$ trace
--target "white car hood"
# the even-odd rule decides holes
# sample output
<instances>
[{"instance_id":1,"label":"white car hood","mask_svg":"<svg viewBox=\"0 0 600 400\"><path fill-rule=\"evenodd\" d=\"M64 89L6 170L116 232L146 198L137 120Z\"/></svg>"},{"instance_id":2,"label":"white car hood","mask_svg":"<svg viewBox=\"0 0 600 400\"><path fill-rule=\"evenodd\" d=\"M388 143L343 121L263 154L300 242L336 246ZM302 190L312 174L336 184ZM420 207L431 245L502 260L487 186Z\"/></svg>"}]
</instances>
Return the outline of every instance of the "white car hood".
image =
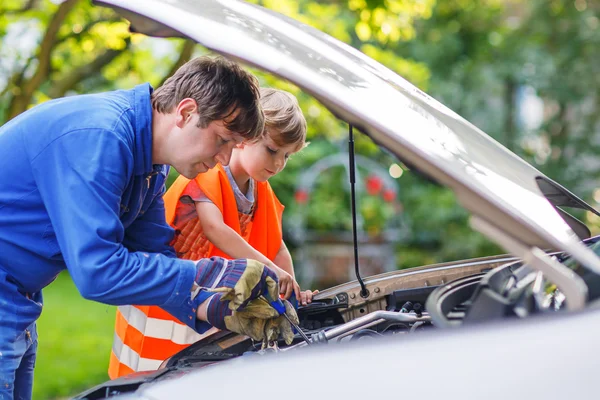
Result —
<instances>
[{"instance_id":1,"label":"white car hood","mask_svg":"<svg viewBox=\"0 0 600 400\"><path fill-rule=\"evenodd\" d=\"M543 174L470 123L393 72L355 49L309 26L261 7L234 0L103 0L95 2L113 7L130 20L136 31L155 36L186 36L214 51L240 60L291 81L316 98L340 118L355 126L402 159L454 191L462 205L472 213L526 248L536 246L545 249L551 248L568 252L589 268L600 271L600 260L581 244L578 237L545 197L536 182Z\"/></svg>"}]
</instances>

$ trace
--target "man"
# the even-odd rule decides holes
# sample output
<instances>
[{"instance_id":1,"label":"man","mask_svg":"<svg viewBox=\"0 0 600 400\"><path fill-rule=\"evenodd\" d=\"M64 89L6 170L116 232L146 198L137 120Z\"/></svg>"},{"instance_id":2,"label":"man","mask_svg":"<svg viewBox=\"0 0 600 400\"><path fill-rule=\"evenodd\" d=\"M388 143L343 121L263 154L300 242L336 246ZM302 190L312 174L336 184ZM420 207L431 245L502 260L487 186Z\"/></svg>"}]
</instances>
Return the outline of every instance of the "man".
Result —
<instances>
[{"instance_id":1,"label":"man","mask_svg":"<svg viewBox=\"0 0 600 400\"><path fill-rule=\"evenodd\" d=\"M42 310L42 288L52 282L61 270L68 269L73 281L84 298L114 305L134 304L159 305L200 333L212 325L244 333L253 314L240 317L245 306L266 291L277 296L277 277L261 264L250 260L205 259L199 262L177 259L169 244L174 232L166 223L162 197L169 165L190 179L220 163L227 165L234 145L258 137L263 131L263 115L258 101L259 93L257 79L231 61L204 57L192 60L183 66L155 92L147 83L128 90L56 99L37 106L0 127L0 169L3 173L0 183L0 399L30 398L37 344L36 321ZM220 300L207 309L208 298L214 294L205 288L223 288L218 294ZM250 327L255 337L264 331L264 324ZM278 315L263 312L259 317L265 320Z\"/></svg>"}]
</instances>

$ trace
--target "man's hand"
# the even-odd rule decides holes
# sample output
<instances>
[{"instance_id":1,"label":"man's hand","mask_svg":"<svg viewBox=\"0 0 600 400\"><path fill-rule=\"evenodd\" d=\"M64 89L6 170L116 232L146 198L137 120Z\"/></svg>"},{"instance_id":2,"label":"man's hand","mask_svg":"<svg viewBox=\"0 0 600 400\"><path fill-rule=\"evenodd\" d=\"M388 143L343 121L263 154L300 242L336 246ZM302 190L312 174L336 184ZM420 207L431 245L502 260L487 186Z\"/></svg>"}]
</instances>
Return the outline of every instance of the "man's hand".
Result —
<instances>
[{"instance_id":1,"label":"man's hand","mask_svg":"<svg viewBox=\"0 0 600 400\"><path fill-rule=\"evenodd\" d=\"M259 297L267 291L272 298L276 298L279 292L278 279L275 273L258 261L247 259L228 260L218 257L209 258L197 261L197 272L195 280L202 290L220 292L223 294L222 298L227 301L231 310L234 311L245 307L248 302Z\"/></svg>"},{"instance_id":2,"label":"man's hand","mask_svg":"<svg viewBox=\"0 0 600 400\"><path fill-rule=\"evenodd\" d=\"M281 334L287 345L292 343L294 335L291 325L283 315L279 315L275 309L266 301L262 298L251 300L244 308L233 311L226 294L222 293L217 293L207 301L206 313L207 321L215 327L246 335L257 341L276 341ZM293 307L289 302L284 300L286 309L286 313L294 323L299 324L298 317Z\"/></svg>"}]
</instances>

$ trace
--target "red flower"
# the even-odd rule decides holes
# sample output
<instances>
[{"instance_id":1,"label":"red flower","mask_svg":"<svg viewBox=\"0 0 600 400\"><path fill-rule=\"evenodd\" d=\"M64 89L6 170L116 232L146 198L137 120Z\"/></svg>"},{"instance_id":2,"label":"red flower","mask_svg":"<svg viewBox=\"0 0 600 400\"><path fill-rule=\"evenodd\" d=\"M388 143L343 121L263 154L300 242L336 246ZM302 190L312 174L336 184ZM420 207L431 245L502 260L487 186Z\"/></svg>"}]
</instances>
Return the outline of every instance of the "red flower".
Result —
<instances>
[{"instance_id":1,"label":"red flower","mask_svg":"<svg viewBox=\"0 0 600 400\"><path fill-rule=\"evenodd\" d=\"M377 176L373 175L370 175L366 180L366 189L368 194L371 195L377 195L381 190L383 186L382 180Z\"/></svg>"},{"instance_id":2,"label":"red flower","mask_svg":"<svg viewBox=\"0 0 600 400\"><path fill-rule=\"evenodd\" d=\"M297 190L295 193L295 201L300 204L305 204L308 200L308 193L304 190Z\"/></svg>"},{"instance_id":3,"label":"red flower","mask_svg":"<svg viewBox=\"0 0 600 400\"><path fill-rule=\"evenodd\" d=\"M387 202L392 202L395 200L396 196L395 192L393 190L387 189L383 191L383 199Z\"/></svg>"}]
</instances>

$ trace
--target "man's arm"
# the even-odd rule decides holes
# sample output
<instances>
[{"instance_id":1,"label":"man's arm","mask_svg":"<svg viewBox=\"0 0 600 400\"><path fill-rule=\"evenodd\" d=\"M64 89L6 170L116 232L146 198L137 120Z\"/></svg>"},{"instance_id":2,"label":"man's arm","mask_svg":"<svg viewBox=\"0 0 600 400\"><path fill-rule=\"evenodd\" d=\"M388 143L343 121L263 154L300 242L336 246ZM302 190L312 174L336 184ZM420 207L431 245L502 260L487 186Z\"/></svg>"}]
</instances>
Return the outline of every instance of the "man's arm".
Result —
<instances>
[{"instance_id":1,"label":"man's arm","mask_svg":"<svg viewBox=\"0 0 600 400\"><path fill-rule=\"evenodd\" d=\"M86 298L114 305L128 304L169 305L187 309L184 318L194 315L190 293L196 272L195 262L170 258L156 253L129 252L123 245L125 233L119 217L121 197L133 167L133 159L129 146L113 131L88 129L66 133L50 144L32 159L32 168L38 187L51 221L66 265L80 293Z\"/></svg>"},{"instance_id":2,"label":"man's arm","mask_svg":"<svg viewBox=\"0 0 600 400\"><path fill-rule=\"evenodd\" d=\"M144 214L137 217L135 221L125 230L125 235L123 243L128 249L135 251L141 251L161 253L169 257L175 257L175 252L170 243L173 237L174 231L166 222L163 196L166 190L164 183L160 191L154 198L151 204Z\"/></svg>"}]
</instances>

